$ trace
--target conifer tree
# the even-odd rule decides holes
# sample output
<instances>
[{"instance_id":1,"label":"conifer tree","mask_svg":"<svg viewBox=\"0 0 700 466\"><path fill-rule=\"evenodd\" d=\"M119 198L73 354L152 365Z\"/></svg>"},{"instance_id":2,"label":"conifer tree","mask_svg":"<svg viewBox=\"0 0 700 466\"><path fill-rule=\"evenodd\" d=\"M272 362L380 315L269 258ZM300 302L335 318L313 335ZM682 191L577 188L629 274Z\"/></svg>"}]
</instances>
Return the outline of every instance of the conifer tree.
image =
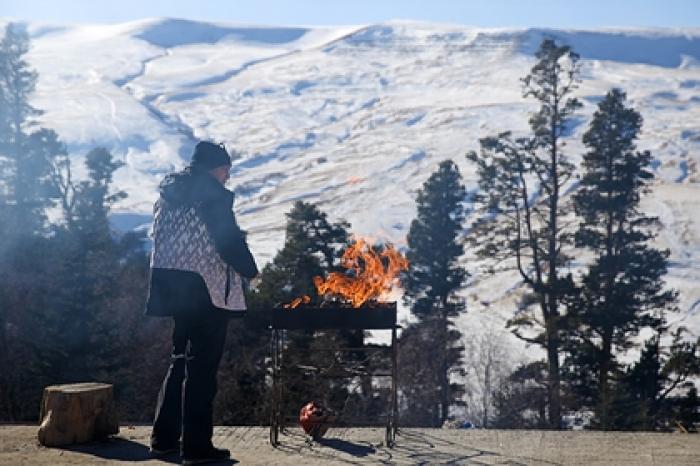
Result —
<instances>
[{"instance_id":1,"label":"conifer tree","mask_svg":"<svg viewBox=\"0 0 700 466\"><path fill-rule=\"evenodd\" d=\"M37 341L38 354L45 367L44 374L51 380L68 382L88 378L106 379L107 373L117 363L113 356L118 356L115 325L119 317L110 311L118 293L115 280L119 273L119 249L109 225L108 216L113 204L126 196L122 191L111 193L110 188L113 174L122 164L113 160L112 155L104 148L97 148L87 154L85 162L88 173L88 179L76 183L71 191L73 197L69 203L74 206L74 212L65 212L66 224L55 229L52 243L54 250L49 260L56 268L55 275L48 284L52 290L52 299L41 312L42 330L47 333Z\"/></svg>"},{"instance_id":2,"label":"conifer tree","mask_svg":"<svg viewBox=\"0 0 700 466\"><path fill-rule=\"evenodd\" d=\"M29 99L36 86L37 73L30 68L23 56L29 51L29 37L23 26L10 22L5 29L5 34L0 44L0 173L0 231L7 246L15 238L40 233L45 227L45 210L56 196L50 177L52 163L55 158L67 152L54 131L42 128L32 132L32 127L36 125L34 118L42 113L29 104Z\"/></svg>"},{"instance_id":3,"label":"conifer tree","mask_svg":"<svg viewBox=\"0 0 700 466\"><path fill-rule=\"evenodd\" d=\"M542 429L547 427L548 423L546 412L547 400L547 364L544 360L523 364L516 368L509 376L505 383L499 387L494 400L495 408L495 419L492 425L497 428L518 429L529 428Z\"/></svg>"},{"instance_id":4,"label":"conifer tree","mask_svg":"<svg viewBox=\"0 0 700 466\"><path fill-rule=\"evenodd\" d=\"M462 403L463 387L451 381L451 374L463 375L462 360L463 349L460 332L455 328L452 320L464 310L464 300L457 295L467 276L466 271L457 263L463 252L461 237L465 215L463 204L466 194L458 168L452 160L444 160L424 184L417 196L417 215L411 224L407 239L408 245L407 258L411 266L402 281L405 292L405 298L419 322L414 328L408 329L402 339L402 348L414 346L425 355L424 367L420 367L420 359L404 365L407 379L411 370L417 371L407 384L419 384L411 389L417 398L407 400L412 409L420 407L430 416L430 423L439 427L448 418L450 407ZM430 388L433 383L437 388L437 393L430 395L435 389Z\"/></svg>"},{"instance_id":5,"label":"conifer tree","mask_svg":"<svg viewBox=\"0 0 700 466\"><path fill-rule=\"evenodd\" d=\"M129 233L118 239L110 229L108 219L110 208L125 194L111 192L112 175L120 166L104 148L91 151L86 158L87 178L79 183L71 178L70 161L65 147L54 131L37 127L36 118L41 112L30 105L29 99L36 85L37 74L30 69L24 57L29 49L29 37L22 26L9 24L0 43L0 367L0 420L35 421L42 386L52 383L95 379L115 383L115 394L119 398L127 385L156 391L160 380L148 384L147 371L139 371L133 362L144 359L142 354L135 355L134 349L160 341L165 329L133 324L142 317L148 265L141 234ZM147 402L134 400L143 392L133 392L125 411L142 415L156 397L149 393ZM57 224L48 225L46 211L58 198L64 216Z\"/></svg>"},{"instance_id":6,"label":"conifer tree","mask_svg":"<svg viewBox=\"0 0 700 466\"><path fill-rule=\"evenodd\" d=\"M251 312L256 312L260 315L267 315L274 306L283 304L303 295L316 296L313 276L326 276L329 272L342 270L339 264L342 253L349 243L348 223L343 221L333 222L329 221L326 213L313 204L297 201L288 214L284 246L263 270L257 292L251 296ZM362 347L364 335L362 331L330 332L290 332L285 349L285 357L291 366L301 365L306 366L329 367L336 363L335 356L326 351L315 351L316 348L332 348L339 345L347 347ZM287 381L285 389L289 395L285 398L289 405L285 407L285 412L297 411L305 403L315 398L327 402L332 408L339 409L348 399L347 381L309 378L297 372L297 377Z\"/></svg>"},{"instance_id":7,"label":"conifer tree","mask_svg":"<svg viewBox=\"0 0 700 466\"><path fill-rule=\"evenodd\" d=\"M259 293L274 304L289 302L294 298L303 295L316 296L313 276L323 276L331 271L340 271L339 259L349 242L348 232L349 224L343 221L332 223L327 219L327 214L323 212L314 204L297 201L288 215L284 246L267 266L263 270Z\"/></svg>"},{"instance_id":8,"label":"conifer tree","mask_svg":"<svg viewBox=\"0 0 700 466\"><path fill-rule=\"evenodd\" d=\"M697 388L693 385L688 390L686 394L678 403L678 413L677 418L679 423L683 426L686 431L697 432L697 427L700 423L700 398L698 397Z\"/></svg>"},{"instance_id":9,"label":"conifer tree","mask_svg":"<svg viewBox=\"0 0 700 466\"><path fill-rule=\"evenodd\" d=\"M667 330L663 329L644 342L638 361L626 368L618 378L617 383L611 386L609 408L607 415L607 428L618 430L651 430L676 426L675 422L680 420L674 412L674 402L672 395L687 390L687 395L692 397L692 391L695 387L693 381L700 373L700 339L688 342L685 328L678 328L672 335L672 344L665 348L661 343L661 337Z\"/></svg>"},{"instance_id":10,"label":"conifer tree","mask_svg":"<svg viewBox=\"0 0 700 466\"><path fill-rule=\"evenodd\" d=\"M558 46L552 39L545 39L536 53L538 61L523 80L523 96L535 98L540 108L529 117L531 136L514 138L509 131L480 140L481 154L471 153L466 157L477 165L480 193L474 198L482 216L475 224L469 239L479 256L499 265L490 268L492 272L500 271L502 267L515 268L529 291L523 302L518 316L509 322L516 336L543 347L547 353L548 375L548 401L550 428L560 428L561 407L560 357L562 332L566 314L561 301L571 291L572 279L561 272L568 260L567 251L572 244L572 232L564 220L571 209L562 195L573 174L573 166L563 151L563 138L570 126L572 117L581 105L572 95L579 82L579 56L567 46Z\"/></svg>"},{"instance_id":11,"label":"conifer tree","mask_svg":"<svg viewBox=\"0 0 700 466\"><path fill-rule=\"evenodd\" d=\"M582 285L573 298L570 308L575 327L573 353L592 355L590 360L578 365L580 370L594 372L596 390L593 400L597 406L598 419L602 428L609 428L610 378L618 369L618 356L634 345L633 339L643 327L658 328L664 324L664 311L674 309L677 293L665 289L663 278L666 272L669 252L656 249L648 244L653 238L652 229L658 225L658 219L646 215L638 209L641 196L648 191L654 176L650 169L651 155L648 151L636 151L635 143L642 125L641 115L631 107L626 106L625 93L618 89L612 89L601 102L583 139L588 150L583 159L584 172L579 190L575 195L575 209L582 221L576 235L576 244L593 252L596 258L583 277Z\"/></svg>"},{"instance_id":12,"label":"conifer tree","mask_svg":"<svg viewBox=\"0 0 700 466\"><path fill-rule=\"evenodd\" d=\"M50 177L52 162L56 157L65 154L65 148L53 131L46 129L32 130L36 123L34 119L40 112L31 106L29 99L35 87L37 77L24 58L29 49L29 38L23 26L11 23L5 27L0 44L0 365L4 368L0 373L0 417L12 420L26 419L27 406L34 412L35 397L26 395L33 380L29 371L33 365L33 355L30 350L30 344L34 337L35 319L36 313L48 298L45 287L37 287L42 280L46 259L51 251L50 240L46 236L46 208L51 205L56 194Z\"/></svg>"}]
</instances>

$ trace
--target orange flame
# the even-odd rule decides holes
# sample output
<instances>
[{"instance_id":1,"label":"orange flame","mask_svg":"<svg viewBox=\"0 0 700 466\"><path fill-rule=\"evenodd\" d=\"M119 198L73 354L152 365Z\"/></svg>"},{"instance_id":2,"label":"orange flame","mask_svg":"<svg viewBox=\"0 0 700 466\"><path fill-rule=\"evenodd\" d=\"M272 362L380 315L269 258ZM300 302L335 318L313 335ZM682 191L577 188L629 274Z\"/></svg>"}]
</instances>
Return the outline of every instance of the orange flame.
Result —
<instances>
[{"instance_id":1,"label":"orange flame","mask_svg":"<svg viewBox=\"0 0 700 466\"><path fill-rule=\"evenodd\" d=\"M358 239L345 250L340 263L352 274L348 275L335 272L330 273L326 280L318 276L313 278L318 295L336 295L350 302L354 308L358 308L368 300L379 298L390 291L399 273L403 270L407 270L409 263L391 244L378 253L362 239Z\"/></svg>"},{"instance_id":2,"label":"orange flame","mask_svg":"<svg viewBox=\"0 0 700 466\"><path fill-rule=\"evenodd\" d=\"M297 307L302 303L307 304L311 301L311 298L307 295L303 295L305 296L295 298L289 303L283 305L283 308L288 309L293 309Z\"/></svg>"}]
</instances>

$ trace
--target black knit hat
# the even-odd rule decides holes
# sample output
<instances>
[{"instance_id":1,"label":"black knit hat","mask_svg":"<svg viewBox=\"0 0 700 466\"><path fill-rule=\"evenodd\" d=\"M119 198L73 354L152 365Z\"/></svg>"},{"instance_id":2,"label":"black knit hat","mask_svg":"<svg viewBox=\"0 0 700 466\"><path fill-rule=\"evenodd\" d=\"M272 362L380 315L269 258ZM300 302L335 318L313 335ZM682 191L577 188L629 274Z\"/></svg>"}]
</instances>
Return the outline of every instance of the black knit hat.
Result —
<instances>
[{"instance_id":1,"label":"black knit hat","mask_svg":"<svg viewBox=\"0 0 700 466\"><path fill-rule=\"evenodd\" d=\"M197 143L191 161L191 166L208 170L223 166L231 166L231 159L223 144L224 143L217 144L207 141L201 141Z\"/></svg>"}]
</instances>

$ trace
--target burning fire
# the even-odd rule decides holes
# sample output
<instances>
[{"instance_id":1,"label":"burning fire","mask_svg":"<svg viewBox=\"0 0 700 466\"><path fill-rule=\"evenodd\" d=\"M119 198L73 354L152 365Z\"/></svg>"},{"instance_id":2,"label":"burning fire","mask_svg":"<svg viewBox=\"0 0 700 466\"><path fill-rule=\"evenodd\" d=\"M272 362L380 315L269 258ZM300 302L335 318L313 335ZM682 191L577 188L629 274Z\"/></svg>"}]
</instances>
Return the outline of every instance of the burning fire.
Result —
<instances>
[{"instance_id":1,"label":"burning fire","mask_svg":"<svg viewBox=\"0 0 700 466\"><path fill-rule=\"evenodd\" d=\"M390 291L399 273L403 270L408 270L409 262L391 245L387 246L379 253L363 239L356 239L355 243L350 246L345 250L341 259L341 265L349 271L345 274L333 272L325 279L319 276L314 277L314 284L319 296L336 296L350 302L354 308L358 308L371 299L379 298ZM301 304L309 303L311 299L308 295L295 299L283 307L287 308L296 308Z\"/></svg>"},{"instance_id":2,"label":"burning fire","mask_svg":"<svg viewBox=\"0 0 700 466\"><path fill-rule=\"evenodd\" d=\"M307 304L309 303L311 299L308 295L303 295L305 296L295 298L289 303L284 305L283 307L286 308L294 308L298 307L301 303Z\"/></svg>"}]
</instances>

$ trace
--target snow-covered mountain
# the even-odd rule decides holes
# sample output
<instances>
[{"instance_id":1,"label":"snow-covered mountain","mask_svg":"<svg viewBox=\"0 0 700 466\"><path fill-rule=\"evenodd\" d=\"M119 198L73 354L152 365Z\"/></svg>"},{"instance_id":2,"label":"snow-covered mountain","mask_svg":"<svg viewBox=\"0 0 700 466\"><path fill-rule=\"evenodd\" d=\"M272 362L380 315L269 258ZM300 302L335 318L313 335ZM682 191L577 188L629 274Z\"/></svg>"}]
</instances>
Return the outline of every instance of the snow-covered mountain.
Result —
<instances>
[{"instance_id":1,"label":"snow-covered mountain","mask_svg":"<svg viewBox=\"0 0 700 466\"><path fill-rule=\"evenodd\" d=\"M570 45L582 56L582 83L578 93L585 105L571 130L566 152L577 161L583 151L580 139L599 100L612 86L622 87L645 120L639 147L653 151L658 182L643 205L664 222L658 245L671 248L673 264L668 282L680 290L681 313L675 318L700 333L700 171L700 29L591 30L483 29L452 25L400 22L354 27L272 27L205 23L176 19L151 19L115 25L74 25L28 24L33 46L27 58L40 75L33 105L45 111L40 120L60 134L77 160L92 147L102 144L127 165L116 175L116 184L130 195L119 207L114 222L125 229L148 223L157 185L163 175L185 164L197 139L221 141L238 152L231 183L237 194L236 213L260 262L268 261L283 242L285 215L297 198L317 202L334 218L347 218L356 233L402 245L415 209L415 192L443 158L456 160L469 187L475 186L474 170L463 154L478 147L478 139L504 130L527 131L527 114L535 104L522 98L519 80L534 63L533 53L545 36ZM461 323L466 332L493 319L494 326L512 311L518 286L517 276L484 277L476 273L465 292L471 312Z\"/></svg>"}]
</instances>

